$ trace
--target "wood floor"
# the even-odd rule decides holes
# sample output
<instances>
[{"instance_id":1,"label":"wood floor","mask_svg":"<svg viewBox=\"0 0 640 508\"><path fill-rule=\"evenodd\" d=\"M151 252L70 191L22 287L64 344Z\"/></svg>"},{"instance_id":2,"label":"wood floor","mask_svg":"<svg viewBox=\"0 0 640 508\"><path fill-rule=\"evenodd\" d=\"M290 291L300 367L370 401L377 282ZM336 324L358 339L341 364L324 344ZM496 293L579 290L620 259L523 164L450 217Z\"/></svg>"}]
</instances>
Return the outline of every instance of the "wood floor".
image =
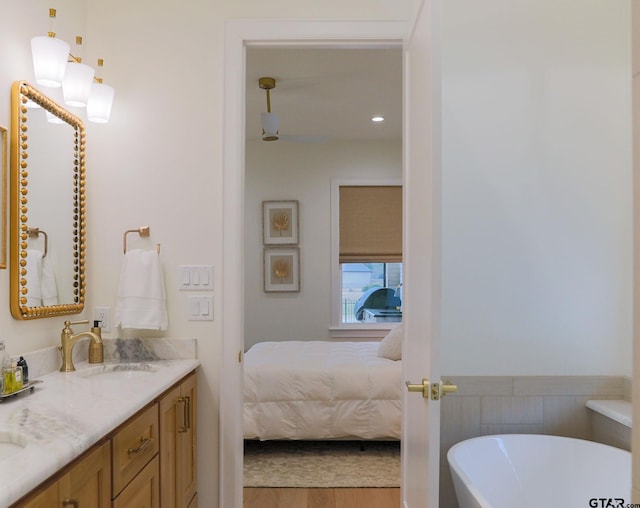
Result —
<instances>
[{"instance_id":1,"label":"wood floor","mask_svg":"<svg viewBox=\"0 0 640 508\"><path fill-rule=\"evenodd\" d=\"M400 508L400 488L251 488L245 487L243 491L244 501L244 508Z\"/></svg>"}]
</instances>

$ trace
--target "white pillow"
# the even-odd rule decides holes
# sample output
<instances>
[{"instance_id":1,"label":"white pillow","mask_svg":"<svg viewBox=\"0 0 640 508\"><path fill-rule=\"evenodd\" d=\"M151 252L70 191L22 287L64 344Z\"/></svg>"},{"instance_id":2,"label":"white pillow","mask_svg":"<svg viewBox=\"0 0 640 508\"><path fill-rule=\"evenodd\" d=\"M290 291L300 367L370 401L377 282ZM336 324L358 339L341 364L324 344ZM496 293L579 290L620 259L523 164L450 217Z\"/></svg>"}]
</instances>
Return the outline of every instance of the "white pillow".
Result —
<instances>
[{"instance_id":1,"label":"white pillow","mask_svg":"<svg viewBox=\"0 0 640 508\"><path fill-rule=\"evenodd\" d=\"M390 331L379 344L378 353L378 357L386 358L392 360L401 360L402 354L402 343L404 335L404 328L402 323L401 323Z\"/></svg>"}]
</instances>

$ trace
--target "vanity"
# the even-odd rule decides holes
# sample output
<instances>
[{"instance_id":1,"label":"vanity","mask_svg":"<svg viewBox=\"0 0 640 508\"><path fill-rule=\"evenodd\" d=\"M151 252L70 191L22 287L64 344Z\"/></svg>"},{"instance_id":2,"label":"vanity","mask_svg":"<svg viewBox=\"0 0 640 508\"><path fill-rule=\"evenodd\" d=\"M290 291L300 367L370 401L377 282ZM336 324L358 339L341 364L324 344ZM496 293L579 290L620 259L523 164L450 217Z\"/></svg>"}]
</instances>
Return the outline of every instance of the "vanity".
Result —
<instances>
[{"instance_id":1,"label":"vanity","mask_svg":"<svg viewBox=\"0 0 640 508\"><path fill-rule=\"evenodd\" d=\"M72 344L90 334L73 334L69 322L65 322L68 348L63 347L63 373L55 346L46 355L47 369L29 360L31 389L12 397L0 397L0 506L15 508L108 508L160 508L186 508L197 508L196 465L196 370L195 339L185 340L192 355L174 356L178 348L167 339L152 339L154 346L139 347L139 338L117 343L116 355L104 355L113 361L103 364L89 364L79 358L73 371ZM85 130L82 121L28 82L18 81L12 86L11 103L9 274L11 315L18 321L79 314L85 311L86 206L85 183ZM130 345L148 356L121 359L120 353ZM154 347L169 355L155 355ZM86 351L86 344L76 346Z\"/></svg>"},{"instance_id":2,"label":"vanity","mask_svg":"<svg viewBox=\"0 0 640 508\"><path fill-rule=\"evenodd\" d=\"M7 399L0 404L0 506L35 508L98 506L119 508L143 506L158 507L161 498L163 507L196 507L196 370L200 362L194 359L181 359L91 365L85 362L76 363L76 372L50 372L38 378L33 391Z\"/></svg>"}]
</instances>

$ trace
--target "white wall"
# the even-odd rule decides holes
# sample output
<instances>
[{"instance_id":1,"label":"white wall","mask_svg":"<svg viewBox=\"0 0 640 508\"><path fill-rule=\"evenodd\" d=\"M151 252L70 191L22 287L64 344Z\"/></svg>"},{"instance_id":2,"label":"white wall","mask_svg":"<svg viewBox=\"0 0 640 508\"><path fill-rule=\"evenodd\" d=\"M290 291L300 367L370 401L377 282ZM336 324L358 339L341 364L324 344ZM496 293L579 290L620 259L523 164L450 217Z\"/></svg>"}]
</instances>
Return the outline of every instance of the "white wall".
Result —
<instances>
[{"instance_id":1,"label":"white wall","mask_svg":"<svg viewBox=\"0 0 640 508\"><path fill-rule=\"evenodd\" d=\"M55 2L55 6L47 2L38 0L29 2L9 1L0 3L0 50L4 56L0 60L0 124L10 128L10 105L11 85L17 80L26 80L35 85L31 58L30 39L37 35L46 35L52 27L59 37L73 45L76 35L84 35L86 31L86 9L84 0L60 0ZM0 270L0 293L4 295L0 309L0 337L5 340L9 354L32 351L59 343L64 318L53 318L30 321L16 321L11 316L9 306L9 270ZM57 7L57 18L51 28L49 19L49 7ZM61 91L57 90L48 95L62 105ZM51 202L50 207L55 208Z\"/></svg>"},{"instance_id":2,"label":"white wall","mask_svg":"<svg viewBox=\"0 0 640 508\"><path fill-rule=\"evenodd\" d=\"M626 1L553 0L446 0L445 6L444 161L443 371L454 374L628 373L630 322L630 185L627 90L624 49L628 47ZM104 80L117 88L112 121L106 125L87 124L88 270L88 306L113 305L124 229L151 225L150 244L161 243L170 310L168 336L197 336L201 366L199 380L199 488L201 505L215 506L218 488L218 405L221 332L222 215L223 91L222 65L224 20L229 18L406 19L414 2L394 0L315 1L277 0L267 3L244 0L169 2L114 0L57 0L59 36L71 42L77 32L85 32L86 57L105 59ZM0 7L0 124L9 126L9 92L12 81L32 78L29 39L48 31L48 1L5 0ZM185 313L186 294L177 291L178 264L214 264L214 322L188 322ZM0 327L10 354L58 344L63 317L19 323L11 318L6 297L0 312ZM8 295L8 271L0 271L0 293ZM609 90L598 69L613 80L614 93Z\"/></svg>"},{"instance_id":3,"label":"white wall","mask_svg":"<svg viewBox=\"0 0 640 508\"><path fill-rule=\"evenodd\" d=\"M632 0L632 69L633 139L637 140L640 136L640 0ZM640 220L640 144L636 140L633 144L634 190L634 225L637 232ZM634 306L634 320L633 365L635 373L640 369L640 318L640 299L635 297ZM640 447L640 397L635 396L633 400L632 450L637 451ZM640 503L640 453L632 453L632 502ZM636 267L640 266L640 236L635 235L634 242L634 263L636 268L634 272L634 294L640 294L640 270ZM640 376L635 375L633 380L632 393L640 393Z\"/></svg>"},{"instance_id":4,"label":"white wall","mask_svg":"<svg viewBox=\"0 0 640 508\"><path fill-rule=\"evenodd\" d=\"M630 14L628 1L604 2L597 0L475 1L449 0L443 3L443 270L442 371L453 374L630 374L631 331L632 227L630 104Z\"/></svg>"},{"instance_id":5,"label":"white wall","mask_svg":"<svg viewBox=\"0 0 640 508\"><path fill-rule=\"evenodd\" d=\"M330 294L331 178L402 178L402 146L399 140L395 142L364 141L316 143L304 143L249 141L246 150L245 245L245 348L263 340L322 340L328 338L331 321ZM263 290L262 200L299 200L301 278L301 291L297 293L265 293Z\"/></svg>"}]
</instances>

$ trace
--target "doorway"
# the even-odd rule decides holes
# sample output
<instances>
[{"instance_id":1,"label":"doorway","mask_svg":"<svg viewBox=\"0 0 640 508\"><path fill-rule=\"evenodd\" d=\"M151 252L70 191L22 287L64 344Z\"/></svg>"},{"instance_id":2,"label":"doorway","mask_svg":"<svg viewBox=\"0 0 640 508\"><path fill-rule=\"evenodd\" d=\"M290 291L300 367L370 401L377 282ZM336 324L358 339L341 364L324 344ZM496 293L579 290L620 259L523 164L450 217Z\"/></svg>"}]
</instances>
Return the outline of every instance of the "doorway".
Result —
<instances>
[{"instance_id":1,"label":"doorway","mask_svg":"<svg viewBox=\"0 0 640 508\"><path fill-rule=\"evenodd\" d=\"M225 38L225 116L224 193L223 214L225 218L224 239L224 261L223 284L225 288L234 288L224 303L221 384L228 388L221 391L220 408L220 458L220 506L240 508L242 496L242 357L244 349L244 232L244 169L245 159L244 146L245 126L244 111L245 89L245 57L246 45L256 41L263 45L280 46L285 39L289 44L298 42L302 45L343 47L368 45L381 47L399 43L408 31L406 22L307 22L285 21L239 21L228 23Z\"/></svg>"}]
</instances>

